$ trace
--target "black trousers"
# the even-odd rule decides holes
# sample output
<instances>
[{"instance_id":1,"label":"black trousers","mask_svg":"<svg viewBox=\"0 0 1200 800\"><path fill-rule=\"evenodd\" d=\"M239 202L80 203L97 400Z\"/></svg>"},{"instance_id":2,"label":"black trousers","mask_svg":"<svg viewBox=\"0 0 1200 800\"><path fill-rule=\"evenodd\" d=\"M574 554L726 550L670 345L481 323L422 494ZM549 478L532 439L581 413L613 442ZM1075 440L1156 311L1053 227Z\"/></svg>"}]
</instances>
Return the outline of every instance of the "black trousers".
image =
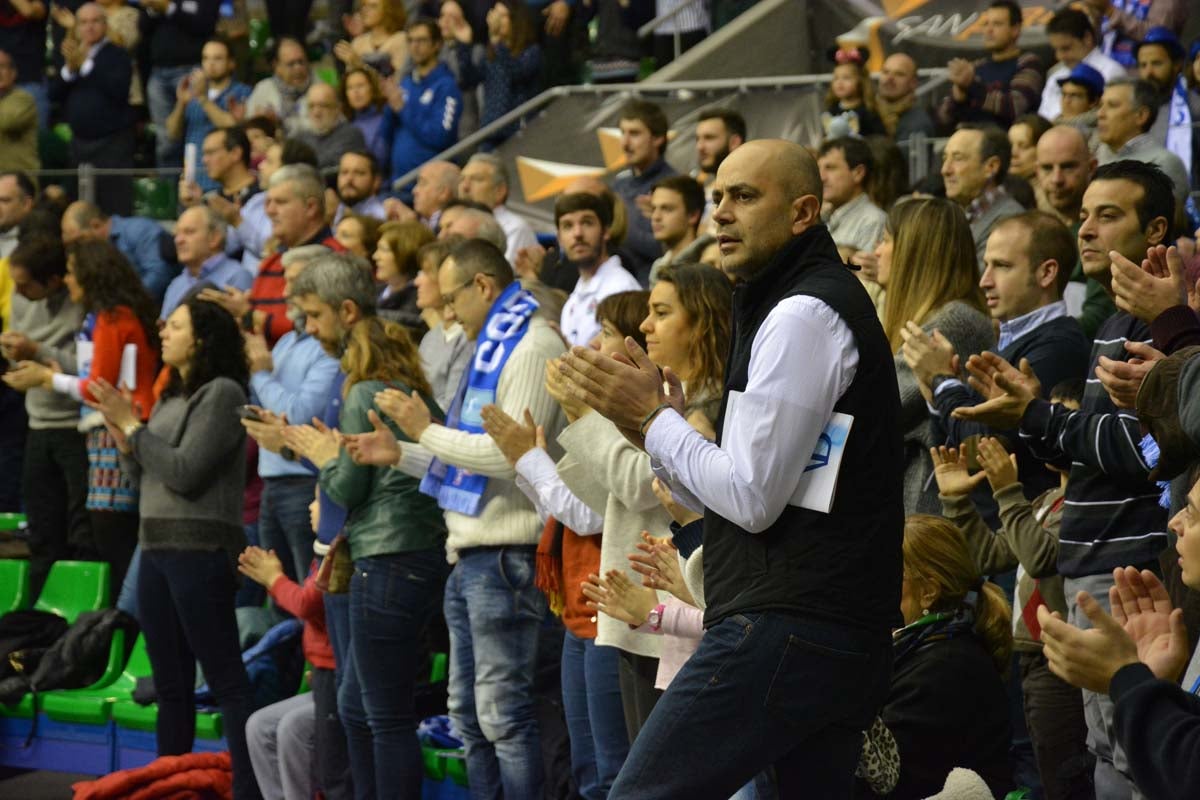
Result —
<instances>
[{"instance_id":1,"label":"black trousers","mask_svg":"<svg viewBox=\"0 0 1200 800\"><path fill-rule=\"evenodd\" d=\"M1094 766L1086 744L1087 729L1080 690L1071 686L1050 671L1045 657L1042 653L1020 652L1017 657L1020 668L1026 720L1044 790L1046 800L1081 800L1094 796L1092 777Z\"/></svg>"},{"instance_id":2,"label":"black trousers","mask_svg":"<svg viewBox=\"0 0 1200 800\"><path fill-rule=\"evenodd\" d=\"M52 564L57 560L70 558L80 550L86 552L91 549L92 538L89 519L85 509L88 484L88 460L84 435L72 428L62 429L31 429L26 440L21 483L29 529L31 594L34 598L40 593Z\"/></svg>"},{"instance_id":3,"label":"black trousers","mask_svg":"<svg viewBox=\"0 0 1200 800\"><path fill-rule=\"evenodd\" d=\"M350 800L354 797L346 739L337 708L337 685L334 670L312 668L310 682L314 701L315 724L314 735L316 751L316 768L318 784L326 800Z\"/></svg>"},{"instance_id":4,"label":"black trousers","mask_svg":"<svg viewBox=\"0 0 1200 800\"><path fill-rule=\"evenodd\" d=\"M137 512L128 512L89 510L88 515L90 520L95 553L97 558L110 564L110 600L115 603L120 594L123 583L138 540L139 516Z\"/></svg>"},{"instance_id":5,"label":"black trousers","mask_svg":"<svg viewBox=\"0 0 1200 800\"><path fill-rule=\"evenodd\" d=\"M136 138L133 126L98 139L74 138L71 145L72 165L77 167L85 162L97 168L130 169L133 164ZM106 214L131 215L133 207L133 176L103 176L96 179L95 202Z\"/></svg>"},{"instance_id":6,"label":"black trousers","mask_svg":"<svg viewBox=\"0 0 1200 800\"><path fill-rule=\"evenodd\" d=\"M658 667L658 659L639 655L622 650L619 653L619 681L623 707L630 744L634 742L663 692L654 686Z\"/></svg>"}]
</instances>

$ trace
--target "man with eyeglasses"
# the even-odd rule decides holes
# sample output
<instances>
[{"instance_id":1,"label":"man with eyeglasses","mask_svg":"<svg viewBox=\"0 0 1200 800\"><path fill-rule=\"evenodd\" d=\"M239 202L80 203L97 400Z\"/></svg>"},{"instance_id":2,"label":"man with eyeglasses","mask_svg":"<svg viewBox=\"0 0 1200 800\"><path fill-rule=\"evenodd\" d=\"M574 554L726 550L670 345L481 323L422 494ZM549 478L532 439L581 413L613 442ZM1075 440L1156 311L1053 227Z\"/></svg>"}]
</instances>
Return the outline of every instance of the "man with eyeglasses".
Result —
<instances>
[{"instance_id":1,"label":"man with eyeglasses","mask_svg":"<svg viewBox=\"0 0 1200 800\"><path fill-rule=\"evenodd\" d=\"M12 58L7 52L0 50L0 171L15 171L36 172L40 167L37 146L38 115L35 99L31 94L16 85L17 70Z\"/></svg>"},{"instance_id":2,"label":"man with eyeglasses","mask_svg":"<svg viewBox=\"0 0 1200 800\"><path fill-rule=\"evenodd\" d=\"M306 94L313 81L306 52L302 44L294 38L281 37L277 45L273 62L273 75L263 79L256 84L246 103L245 118L263 115L278 120L289 136L298 130L306 116Z\"/></svg>"},{"instance_id":3,"label":"man with eyeglasses","mask_svg":"<svg viewBox=\"0 0 1200 800\"><path fill-rule=\"evenodd\" d=\"M201 147L210 132L219 128L227 128L237 125L239 121L232 112L235 108L246 101L251 93L250 87L234 79L236 64L230 45L222 39L212 38L203 45L200 68L192 71L177 84L175 106L165 123L168 136ZM204 163L196 164L195 182L202 193L217 189L219 179L209 174Z\"/></svg>"},{"instance_id":4,"label":"man with eyeglasses","mask_svg":"<svg viewBox=\"0 0 1200 800\"><path fill-rule=\"evenodd\" d=\"M313 83L307 94L306 128L295 134L294 138L311 146L317 154L319 169L336 168L343 154L352 150L363 150L366 146L364 136L359 128L344 118L335 89L328 84L319 81Z\"/></svg>"},{"instance_id":5,"label":"man with eyeglasses","mask_svg":"<svg viewBox=\"0 0 1200 800\"><path fill-rule=\"evenodd\" d=\"M388 104L385 109L383 136L392 140L391 175L392 182L424 163L455 143L458 137L458 126L462 111L462 96L453 73L447 65L438 59L443 41L438 23L428 19L417 19L407 27L409 52L413 67L397 86L392 80L383 85ZM402 197L408 203L412 197Z\"/></svg>"}]
</instances>

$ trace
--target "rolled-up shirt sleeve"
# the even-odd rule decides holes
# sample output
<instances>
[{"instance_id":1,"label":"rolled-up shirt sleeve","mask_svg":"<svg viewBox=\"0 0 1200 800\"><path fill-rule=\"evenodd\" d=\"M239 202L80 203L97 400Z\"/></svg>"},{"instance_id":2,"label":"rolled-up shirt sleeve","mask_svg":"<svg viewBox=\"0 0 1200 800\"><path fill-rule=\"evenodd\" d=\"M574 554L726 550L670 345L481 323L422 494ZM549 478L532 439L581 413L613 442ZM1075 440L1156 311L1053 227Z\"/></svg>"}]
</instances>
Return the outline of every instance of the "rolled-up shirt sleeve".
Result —
<instances>
[{"instance_id":1,"label":"rolled-up shirt sleeve","mask_svg":"<svg viewBox=\"0 0 1200 800\"><path fill-rule=\"evenodd\" d=\"M656 474L695 497L709 509L750 532L762 532L776 521L794 494L819 437L830 420L834 406L852 382L858 363L858 352L851 329L829 305L811 295L786 298L771 311L754 337L745 392L731 394L727 404L720 445L708 441L679 415L669 410L659 413L647 431L646 448L654 460Z\"/></svg>"}]
</instances>

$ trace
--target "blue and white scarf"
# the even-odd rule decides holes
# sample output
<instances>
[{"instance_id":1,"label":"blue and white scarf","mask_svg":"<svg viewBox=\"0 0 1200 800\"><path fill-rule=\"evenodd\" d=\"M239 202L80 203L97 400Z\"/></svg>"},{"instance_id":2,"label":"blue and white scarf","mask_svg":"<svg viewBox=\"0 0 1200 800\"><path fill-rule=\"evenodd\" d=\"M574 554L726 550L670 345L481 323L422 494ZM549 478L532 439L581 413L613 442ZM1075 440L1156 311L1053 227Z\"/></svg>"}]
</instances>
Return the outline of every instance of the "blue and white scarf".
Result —
<instances>
[{"instance_id":1,"label":"blue and white scarf","mask_svg":"<svg viewBox=\"0 0 1200 800\"><path fill-rule=\"evenodd\" d=\"M1167 148L1182 160L1189 176L1192 174L1192 151L1193 121L1188 100L1188 90L1184 78L1180 75L1172 92L1169 104L1169 125L1165 144Z\"/></svg>"},{"instance_id":2,"label":"blue and white scarf","mask_svg":"<svg viewBox=\"0 0 1200 800\"><path fill-rule=\"evenodd\" d=\"M538 302L514 280L493 304L476 345L472 363L455 395L447 416L446 427L471 433L484 433L480 411L484 406L495 403L497 386L504 366L528 330L529 321L538 307ZM487 477L443 463L440 459L434 458L420 486L421 492L437 499L440 508L470 516L478 516L488 481Z\"/></svg>"},{"instance_id":3,"label":"blue and white scarf","mask_svg":"<svg viewBox=\"0 0 1200 800\"><path fill-rule=\"evenodd\" d=\"M1108 16L1104 16L1101 25L1101 50L1128 69L1135 69L1137 65L1135 49L1138 41L1116 30ZM1113 12L1129 14L1139 21L1146 21L1152 0L1112 0Z\"/></svg>"}]
</instances>

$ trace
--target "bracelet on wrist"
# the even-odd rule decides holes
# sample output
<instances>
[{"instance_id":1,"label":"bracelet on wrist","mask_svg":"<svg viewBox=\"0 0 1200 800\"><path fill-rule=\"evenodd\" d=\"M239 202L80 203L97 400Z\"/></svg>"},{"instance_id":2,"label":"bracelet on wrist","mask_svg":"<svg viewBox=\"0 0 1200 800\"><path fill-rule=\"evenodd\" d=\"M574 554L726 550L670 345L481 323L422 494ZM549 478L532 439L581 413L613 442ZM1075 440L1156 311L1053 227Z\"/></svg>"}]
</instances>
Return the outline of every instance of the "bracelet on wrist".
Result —
<instances>
[{"instance_id":1,"label":"bracelet on wrist","mask_svg":"<svg viewBox=\"0 0 1200 800\"><path fill-rule=\"evenodd\" d=\"M644 418L639 427L639 434L644 438L648 427L660 412L672 406L669 402L662 402Z\"/></svg>"}]
</instances>

